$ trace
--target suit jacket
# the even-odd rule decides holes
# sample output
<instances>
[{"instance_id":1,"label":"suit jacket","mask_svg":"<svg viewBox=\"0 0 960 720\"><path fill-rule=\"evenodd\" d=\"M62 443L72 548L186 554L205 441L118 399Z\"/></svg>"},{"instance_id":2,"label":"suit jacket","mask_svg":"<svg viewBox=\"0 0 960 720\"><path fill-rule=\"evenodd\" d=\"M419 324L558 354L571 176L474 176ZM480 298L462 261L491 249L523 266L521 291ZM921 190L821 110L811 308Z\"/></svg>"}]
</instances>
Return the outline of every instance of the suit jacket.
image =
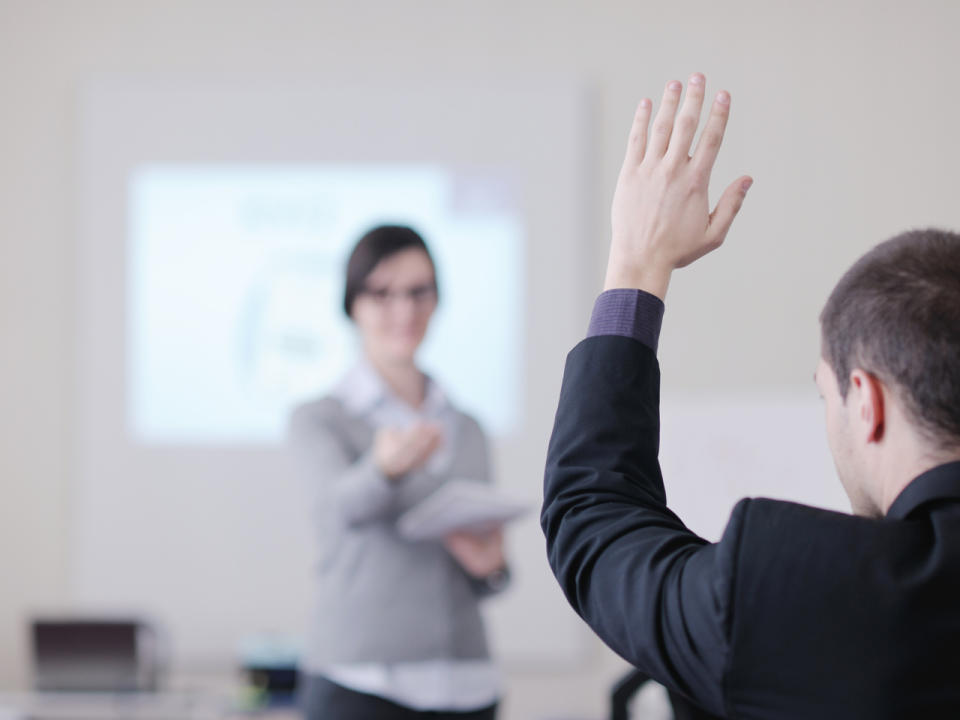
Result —
<instances>
[{"instance_id":1,"label":"suit jacket","mask_svg":"<svg viewBox=\"0 0 960 720\"><path fill-rule=\"evenodd\" d=\"M868 519L780 501L747 498L736 505L720 542L712 545L688 530L667 505L659 464L659 369L654 352L633 338L601 335L581 342L568 356L556 420L548 452L541 523L547 538L549 562L570 603L612 649L669 688L691 698L709 712L731 718L923 718L960 718L960 462L937 467L913 480L882 519Z\"/></svg>"}]
</instances>

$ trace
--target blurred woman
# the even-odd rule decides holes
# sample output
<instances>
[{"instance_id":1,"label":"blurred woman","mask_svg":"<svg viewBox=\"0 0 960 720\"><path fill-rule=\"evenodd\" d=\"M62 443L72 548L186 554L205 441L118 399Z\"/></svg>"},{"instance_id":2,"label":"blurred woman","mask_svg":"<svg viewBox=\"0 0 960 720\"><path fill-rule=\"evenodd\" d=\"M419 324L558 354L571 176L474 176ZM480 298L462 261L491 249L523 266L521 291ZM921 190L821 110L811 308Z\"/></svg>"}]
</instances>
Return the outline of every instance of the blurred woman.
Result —
<instances>
[{"instance_id":1,"label":"blurred woman","mask_svg":"<svg viewBox=\"0 0 960 720\"><path fill-rule=\"evenodd\" d=\"M487 438L475 420L454 407L437 384L417 367L415 357L437 306L438 288L434 263L422 238L412 228L382 225L365 233L347 261L344 307L362 343L362 358L328 396L296 408L291 420L291 439L316 499L313 509L318 537L317 596L302 670L302 705L308 720L493 719L500 692L500 678L489 654L477 600L502 588L507 578L501 531L479 535L457 532L440 541L407 541L397 533L396 518L452 478L489 482Z\"/></svg>"}]
</instances>

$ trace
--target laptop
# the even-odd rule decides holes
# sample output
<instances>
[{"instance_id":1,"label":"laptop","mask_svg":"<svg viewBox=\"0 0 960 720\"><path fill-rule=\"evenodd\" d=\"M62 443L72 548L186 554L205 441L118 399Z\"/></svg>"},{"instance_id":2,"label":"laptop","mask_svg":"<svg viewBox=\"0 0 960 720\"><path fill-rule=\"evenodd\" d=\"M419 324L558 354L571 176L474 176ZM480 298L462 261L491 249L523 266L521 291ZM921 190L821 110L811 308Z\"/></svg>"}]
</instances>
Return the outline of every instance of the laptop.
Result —
<instances>
[{"instance_id":1,"label":"laptop","mask_svg":"<svg viewBox=\"0 0 960 720\"><path fill-rule=\"evenodd\" d=\"M31 628L34 665L34 689L39 692L88 692L117 693L155 691L157 683L157 670L155 640L152 628L144 622L132 619L37 618L32 621Z\"/></svg>"}]
</instances>

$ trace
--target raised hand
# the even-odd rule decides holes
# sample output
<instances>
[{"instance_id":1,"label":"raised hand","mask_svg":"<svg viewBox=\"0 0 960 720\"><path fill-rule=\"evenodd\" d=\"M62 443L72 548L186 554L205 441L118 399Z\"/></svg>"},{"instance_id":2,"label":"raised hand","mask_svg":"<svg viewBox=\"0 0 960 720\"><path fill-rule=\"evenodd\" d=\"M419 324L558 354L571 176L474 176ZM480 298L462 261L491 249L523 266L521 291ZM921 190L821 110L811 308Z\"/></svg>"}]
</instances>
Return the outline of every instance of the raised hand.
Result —
<instances>
[{"instance_id":1,"label":"raised hand","mask_svg":"<svg viewBox=\"0 0 960 720\"><path fill-rule=\"evenodd\" d=\"M651 129L652 102L643 98L637 109L612 204L612 240L604 289L638 288L664 298L673 270L691 263L721 245L753 180L745 175L729 185L711 213L708 200L708 187L712 170L722 141L730 109L730 95L722 90L713 100L709 116L694 152L690 153L705 94L705 77L698 73L690 77L685 98L679 111L682 84L678 81L669 82Z\"/></svg>"},{"instance_id":2,"label":"raised hand","mask_svg":"<svg viewBox=\"0 0 960 720\"><path fill-rule=\"evenodd\" d=\"M442 436L440 428L434 424L418 423L407 428L383 428L377 432L374 442L374 460L379 469L390 479L395 480L422 466L439 446Z\"/></svg>"}]
</instances>

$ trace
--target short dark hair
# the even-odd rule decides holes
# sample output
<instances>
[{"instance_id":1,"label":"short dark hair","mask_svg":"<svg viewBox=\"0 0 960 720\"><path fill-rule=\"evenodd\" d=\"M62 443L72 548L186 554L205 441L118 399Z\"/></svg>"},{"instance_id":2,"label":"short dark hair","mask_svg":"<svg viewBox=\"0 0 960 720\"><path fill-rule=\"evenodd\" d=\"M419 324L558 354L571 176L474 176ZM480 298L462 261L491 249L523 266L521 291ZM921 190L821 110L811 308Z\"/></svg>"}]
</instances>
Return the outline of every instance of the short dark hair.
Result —
<instances>
[{"instance_id":1,"label":"short dark hair","mask_svg":"<svg viewBox=\"0 0 960 720\"><path fill-rule=\"evenodd\" d=\"M410 249L418 249L425 253L436 275L435 265L426 243L420 235L410 227L399 225L380 225L370 229L358 240L349 257L346 268L346 278L344 294L344 310L348 317L352 317L352 308L357 296L365 289L366 279L381 261L399 252Z\"/></svg>"},{"instance_id":2,"label":"short dark hair","mask_svg":"<svg viewBox=\"0 0 960 720\"><path fill-rule=\"evenodd\" d=\"M960 443L960 234L934 229L908 231L877 246L858 260L837 283L820 316L824 359L832 368L838 380L841 397L846 398L851 370L859 367L895 387L920 431L940 450Z\"/></svg>"}]
</instances>

